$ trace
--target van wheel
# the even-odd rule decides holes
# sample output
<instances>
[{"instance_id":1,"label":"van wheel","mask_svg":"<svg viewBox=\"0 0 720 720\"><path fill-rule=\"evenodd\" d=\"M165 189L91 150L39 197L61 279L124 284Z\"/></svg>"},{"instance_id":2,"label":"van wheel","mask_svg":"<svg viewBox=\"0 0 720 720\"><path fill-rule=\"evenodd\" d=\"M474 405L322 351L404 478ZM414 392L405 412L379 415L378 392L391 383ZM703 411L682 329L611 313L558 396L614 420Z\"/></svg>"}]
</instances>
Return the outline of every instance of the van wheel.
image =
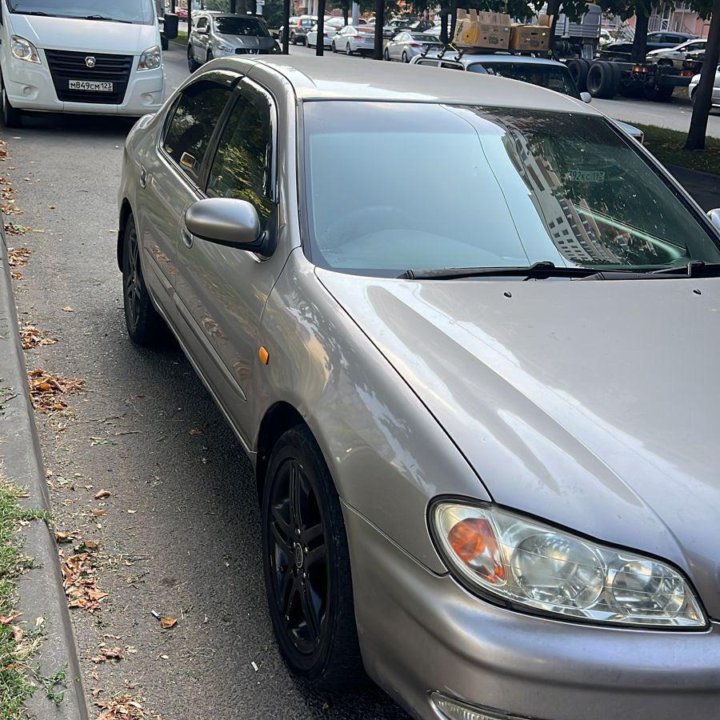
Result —
<instances>
[{"instance_id":1,"label":"van wheel","mask_svg":"<svg viewBox=\"0 0 720 720\"><path fill-rule=\"evenodd\" d=\"M123 291L124 311L127 330L131 339L135 344L145 347L156 347L167 339L167 328L162 318L154 306L145 283L140 260L140 251L134 218L131 214L127 220L124 234L123 257Z\"/></svg>"},{"instance_id":2,"label":"van wheel","mask_svg":"<svg viewBox=\"0 0 720 720\"><path fill-rule=\"evenodd\" d=\"M169 50L169 41L167 37L163 34L161 36L161 48L164 52L165 51Z\"/></svg>"},{"instance_id":3,"label":"van wheel","mask_svg":"<svg viewBox=\"0 0 720 720\"><path fill-rule=\"evenodd\" d=\"M313 684L316 689L331 690L361 684L366 678L361 660L355 620L349 552L340 501L320 448L307 428L299 426L285 432L273 448L262 492L262 540L263 566L269 610L276 638L282 655L290 670Z\"/></svg>"},{"instance_id":4,"label":"van wheel","mask_svg":"<svg viewBox=\"0 0 720 720\"><path fill-rule=\"evenodd\" d=\"M11 105L7 95L7 93L3 83L1 93L1 104L3 123L6 128L16 128L21 126L22 122L22 113Z\"/></svg>"}]
</instances>

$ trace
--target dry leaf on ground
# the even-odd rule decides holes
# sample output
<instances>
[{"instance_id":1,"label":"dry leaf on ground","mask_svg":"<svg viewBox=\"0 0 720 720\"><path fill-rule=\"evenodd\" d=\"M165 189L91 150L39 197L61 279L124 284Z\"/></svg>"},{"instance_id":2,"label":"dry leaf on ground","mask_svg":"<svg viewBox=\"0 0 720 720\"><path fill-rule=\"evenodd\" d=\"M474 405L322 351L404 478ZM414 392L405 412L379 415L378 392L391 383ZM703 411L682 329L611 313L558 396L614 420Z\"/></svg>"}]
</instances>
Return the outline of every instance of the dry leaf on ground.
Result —
<instances>
[{"instance_id":1,"label":"dry leaf on ground","mask_svg":"<svg viewBox=\"0 0 720 720\"><path fill-rule=\"evenodd\" d=\"M20 327L20 332L22 347L25 350L32 349L41 346L51 345L57 343L56 338L47 337L43 332L33 325L27 324ZM20 273L20 278L14 278L17 279L21 279L22 275Z\"/></svg>"},{"instance_id":2,"label":"dry leaf on ground","mask_svg":"<svg viewBox=\"0 0 720 720\"><path fill-rule=\"evenodd\" d=\"M70 306L66 306L61 309L63 310L61 311L70 313L74 312L74 308L73 308Z\"/></svg>"},{"instance_id":3,"label":"dry leaf on ground","mask_svg":"<svg viewBox=\"0 0 720 720\"><path fill-rule=\"evenodd\" d=\"M139 702L129 695L120 695L105 701L96 700L95 705L103 711L97 718L97 720L150 720L151 716L143 707Z\"/></svg>"},{"instance_id":4,"label":"dry leaf on ground","mask_svg":"<svg viewBox=\"0 0 720 720\"><path fill-rule=\"evenodd\" d=\"M88 542L76 547L75 550L87 550L78 552L65 558L63 551L60 551L63 586L69 601L68 605L72 609L84 609L92 613L100 608L100 601L109 595L97 589L96 569L94 562L95 558L92 549L88 547Z\"/></svg>"},{"instance_id":5,"label":"dry leaf on ground","mask_svg":"<svg viewBox=\"0 0 720 720\"><path fill-rule=\"evenodd\" d=\"M10 267L18 268L27 266L29 260L32 252L29 248L23 247L8 247L8 262Z\"/></svg>"},{"instance_id":6,"label":"dry leaf on ground","mask_svg":"<svg viewBox=\"0 0 720 720\"><path fill-rule=\"evenodd\" d=\"M111 494L108 490L102 489L101 490L97 492L94 496L96 500L100 500L111 496Z\"/></svg>"},{"instance_id":7,"label":"dry leaf on ground","mask_svg":"<svg viewBox=\"0 0 720 720\"><path fill-rule=\"evenodd\" d=\"M62 396L78 391L83 387L84 382L78 379L66 378L48 373L40 368L28 372L30 386L31 398L35 409L44 414L65 409L67 405Z\"/></svg>"},{"instance_id":8,"label":"dry leaf on ground","mask_svg":"<svg viewBox=\"0 0 720 720\"><path fill-rule=\"evenodd\" d=\"M122 647L107 648L109 647L102 647L98 656L91 658L91 661L96 664L101 664L110 661L118 662L123 659Z\"/></svg>"},{"instance_id":9,"label":"dry leaf on ground","mask_svg":"<svg viewBox=\"0 0 720 720\"><path fill-rule=\"evenodd\" d=\"M169 616L164 616L160 618L160 625L163 630L167 630L171 629L177 625L177 619L173 617Z\"/></svg>"}]
</instances>

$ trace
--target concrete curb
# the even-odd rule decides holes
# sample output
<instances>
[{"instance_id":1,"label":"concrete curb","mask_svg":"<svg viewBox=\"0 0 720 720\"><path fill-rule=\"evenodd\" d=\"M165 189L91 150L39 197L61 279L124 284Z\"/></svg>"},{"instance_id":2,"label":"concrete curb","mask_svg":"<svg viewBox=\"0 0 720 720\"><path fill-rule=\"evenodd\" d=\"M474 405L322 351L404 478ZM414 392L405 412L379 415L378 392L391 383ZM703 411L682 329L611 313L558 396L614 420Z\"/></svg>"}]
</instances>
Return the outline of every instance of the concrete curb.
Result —
<instances>
[{"instance_id":1,"label":"concrete curb","mask_svg":"<svg viewBox=\"0 0 720 720\"><path fill-rule=\"evenodd\" d=\"M31 659L32 667L40 666L41 673L49 676L64 668L66 675L66 688L63 701L57 704L50 701L40 686L26 705L30 715L38 720L89 720L82 683L77 651L62 581L55 541L46 523L32 522L22 533L25 553L34 559L36 565L21 577L18 584L19 608L22 613L20 621L23 627L34 628L38 618L43 618L46 632L38 653ZM0 349L0 385L3 389L3 411L0 415L0 462L7 480L27 491L28 496L25 505L50 511L50 502L29 392L24 357L19 338L17 317L7 256L7 242L0 222Z\"/></svg>"}]
</instances>

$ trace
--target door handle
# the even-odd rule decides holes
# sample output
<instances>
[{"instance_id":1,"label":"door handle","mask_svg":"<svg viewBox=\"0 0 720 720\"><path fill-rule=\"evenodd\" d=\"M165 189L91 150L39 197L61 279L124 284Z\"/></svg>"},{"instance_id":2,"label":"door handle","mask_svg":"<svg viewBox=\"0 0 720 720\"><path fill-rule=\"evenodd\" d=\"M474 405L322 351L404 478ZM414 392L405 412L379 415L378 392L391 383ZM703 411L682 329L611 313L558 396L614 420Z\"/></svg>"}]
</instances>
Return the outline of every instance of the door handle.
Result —
<instances>
[{"instance_id":1,"label":"door handle","mask_svg":"<svg viewBox=\"0 0 720 720\"><path fill-rule=\"evenodd\" d=\"M182 233L182 241L185 247L189 249L193 247L194 241L193 236L187 229L183 228Z\"/></svg>"}]
</instances>

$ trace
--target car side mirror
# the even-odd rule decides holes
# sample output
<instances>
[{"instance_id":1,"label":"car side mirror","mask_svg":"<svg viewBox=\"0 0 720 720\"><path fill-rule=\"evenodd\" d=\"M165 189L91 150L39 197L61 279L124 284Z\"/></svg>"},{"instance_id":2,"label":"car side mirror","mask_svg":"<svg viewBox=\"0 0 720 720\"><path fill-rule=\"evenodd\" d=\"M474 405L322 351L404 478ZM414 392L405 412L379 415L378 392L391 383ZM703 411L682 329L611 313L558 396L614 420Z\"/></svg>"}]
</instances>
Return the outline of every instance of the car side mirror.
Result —
<instances>
[{"instance_id":1,"label":"car side mirror","mask_svg":"<svg viewBox=\"0 0 720 720\"><path fill-rule=\"evenodd\" d=\"M188 231L193 235L208 242L249 251L258 251L262 249L264 236L256 208L247 201L229 198L210 198L197 201L186 210L184 220Z\"/></svg>"},{"instance_id":2,"label":"car side mirror","mask_svg":"<svg viewBox=\"0 0 720 720\"><path fill-rule=\"evenodd\" d=\"M716 208L711 210L707 213L710 220L714 227L720 232L720 208Z\"/></svg>"},{"instance_id":3,"label":"car side mirror","mask_svg":"<svg viewBox=\"0 0 720 720\"><path fill-rule=\"evenodd\" d=\"M592 95L588 92L581 92L580 95L581 100L585 103L591 103L592 99Z\"/></svg>"}]
</instances>

